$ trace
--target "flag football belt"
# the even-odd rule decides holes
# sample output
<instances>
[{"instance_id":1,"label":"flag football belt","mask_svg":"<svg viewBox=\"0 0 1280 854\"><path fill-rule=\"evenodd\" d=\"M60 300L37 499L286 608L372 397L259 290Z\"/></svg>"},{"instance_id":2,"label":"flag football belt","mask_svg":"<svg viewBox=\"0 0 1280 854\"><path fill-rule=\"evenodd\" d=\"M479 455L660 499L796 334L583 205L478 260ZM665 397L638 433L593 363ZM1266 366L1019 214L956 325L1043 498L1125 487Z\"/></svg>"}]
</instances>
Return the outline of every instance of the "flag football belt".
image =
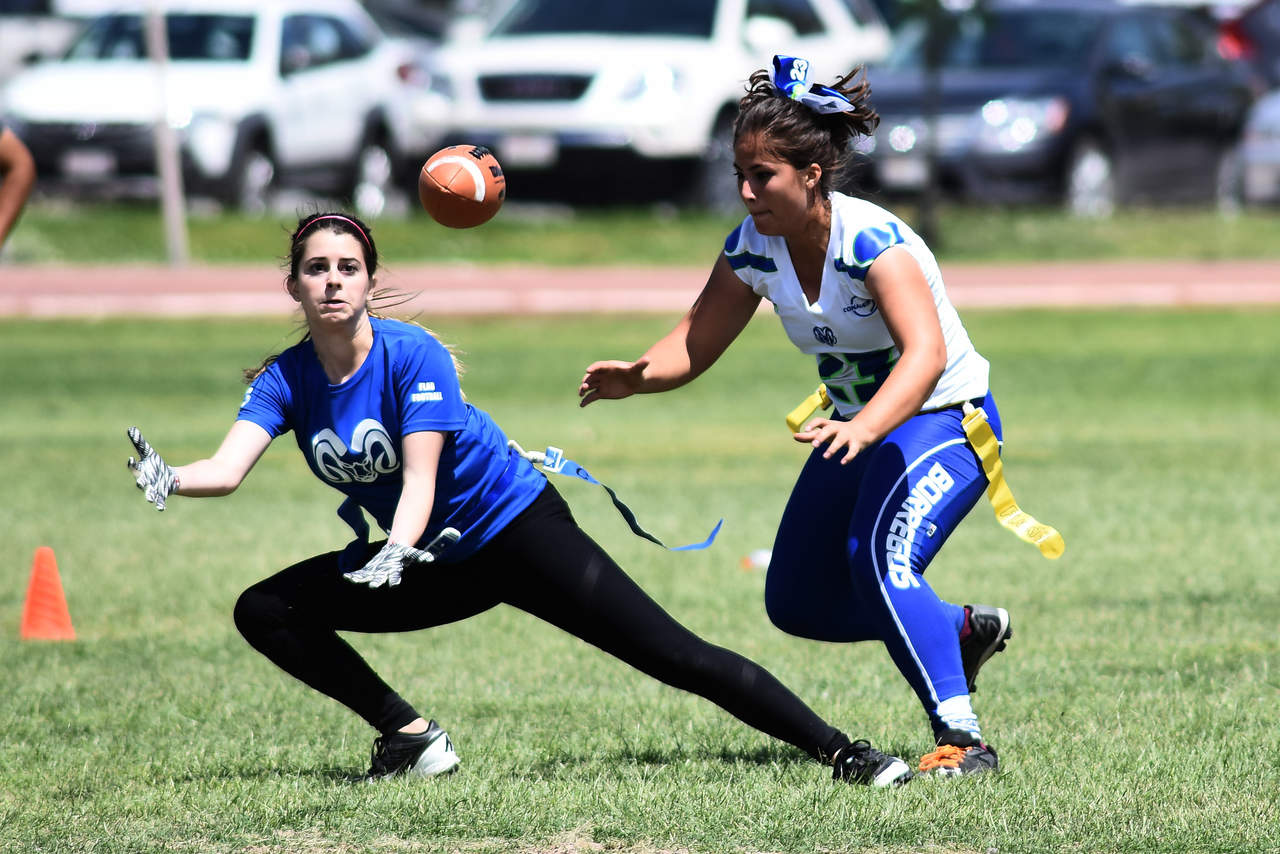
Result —
<instances>
[{"instance_id":1,"label":"flag football belt","mask_svg":"<svg viewBox=\"0 0 1280 854\"><path fill-rule=\"evenodd\" d=\"M640 526L633 511L622 502L612 488L593 477L585 468L565 456L563 450L549 445L545 452L527 452L513 440L509 440L509 447L531 462L542 467L542 471L574 477L601 486L608 494L612 502L634 534L671 551L688 551L705 549L713 543L723 524L723 518L716 524L707 538L703 542L669 548L663 542Z\"/></svg>"},{"instance_id":2,"label":"flag football belt","mask_svg":"<svg viewBox=\"0 0 1280 854\"><path fill-rule=\"evenodd\" d=\"M596 479L582 466L566 457L561 449L550 446L543 452L527 452L513 440L508 440L509 452L520 455L545 471L575 477L601 486L609 495L614 505L635 534L671 551L688 551L705 549L713 543L723 524L722 518L703 542L669 548L663 542L640 526L634 512L621 501L613 489ZM344 571L358 566L363 559L371 531L362 509L355 499L348 497L338 508L337 515L353 530L355 537L344 549L339 562ZM514 478L516 467L510 457L508 463L495 483L486 492L484 499L460 512L465 521L454 523L464 527L470 527L470 523L505 490Z\"/></svg>"},{"instance_id":3,"label":"flag football belt","mask_svg":"<svg viewBox=\"0 0 1280 854\"><path fill-rule=\"evenodd\" d=\"M988 480L987 495L999 524L1024 541L1034 546L1048 559L1057 559L1065 552L1065 541L1057 529L1038 521L1019 507L1005 478L997 440L982 408L971 403L964 403L962 425L969 444L977 455ZM816 412L831 407L831 402L824 383L786 416L786 423L791 432L796 433Z\"/></svg>"}]
</instances>

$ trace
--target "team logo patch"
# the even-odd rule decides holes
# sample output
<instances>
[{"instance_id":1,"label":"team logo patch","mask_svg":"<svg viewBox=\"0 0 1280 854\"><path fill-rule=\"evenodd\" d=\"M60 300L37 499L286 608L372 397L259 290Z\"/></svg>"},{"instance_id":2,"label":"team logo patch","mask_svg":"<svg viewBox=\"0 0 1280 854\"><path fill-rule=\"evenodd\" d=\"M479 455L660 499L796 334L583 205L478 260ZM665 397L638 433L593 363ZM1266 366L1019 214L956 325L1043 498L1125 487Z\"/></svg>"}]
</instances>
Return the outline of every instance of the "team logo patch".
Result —
<instances>
[{"instance_id":1,"label":"team logo patch","mask_svg":"<svg viewBox=\"0 0 1280 854\"><path fill-rule=\"evenodd\" d=\"M834 346L837 341L836 335L830 327L822 326L814 326L813 333L817 341L827 346Z\"/></svg>"},{"instance_id":2,"label":"team logo patch","mask_svg":"<svg viewBox=\"0 0 1280 854\"><path fill-rule=\"evenodd\" d=\"M856 297L851 298L850 304L842 309L846 314L851 312L860 317L867 317L875 313L877 309L877 304L873 299Z\"/></svg>"},{"instance_id":3,"label":"team logo patch","mask_svg":"<svg viewBox=\"0 0 1280 854\"><path fill-rule=\"evenodd\" d=\"M358 424L353 432L349 448L336 433L327 428L318 432L312 437L311 448L316 469L324 479L332 483L368 483L376 480L379 475L395 472L399 467L399 462L393 442L383 426L375 419L366 419Z\"/></svg>"}]
</instances>

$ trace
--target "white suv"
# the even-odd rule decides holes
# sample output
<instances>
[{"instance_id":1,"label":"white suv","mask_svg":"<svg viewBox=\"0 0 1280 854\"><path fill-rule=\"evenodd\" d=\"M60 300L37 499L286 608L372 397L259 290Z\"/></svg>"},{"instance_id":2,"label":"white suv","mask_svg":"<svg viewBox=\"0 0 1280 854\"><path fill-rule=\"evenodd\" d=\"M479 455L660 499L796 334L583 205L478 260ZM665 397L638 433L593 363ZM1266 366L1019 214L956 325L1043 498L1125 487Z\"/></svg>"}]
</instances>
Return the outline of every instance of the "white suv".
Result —
<instances>
[{"instance_id":1,"label":"white suv","mask_svg":"<svg viewBox=\"0 0 1280 854\"><path fill-rule=\"evenodd\" d=\"M440 111L446 142L466 142L490 146L508 172L513 194L522 176L559 175L556 186L567 191L574 187L605 200L637 188L687 190L682 199L717 207L737 204L729 150L731 123L751 71L768 66L774 53L802 56L812 62L814 80L828 82L857 64L879 60L889 50L889 33L871 0L516 0L489 31L480 37L453 36L435 55L431 86L445 104Z\"/></svg>"},{"instance_id":2,"label":"white suv","mask_svg":"<svg viewBox=\"0 0 1280 854\"><path fill-rule=\"evenodd\" d=\"M6 88L2 113L35 155L42 182L99 183L155 174L155 123L163 115L178 136L186 186L195 194L207 193L240 210L262 210L272 189L289 186L353 197L364 213L376 213L393 183L425 154L426 139L412 119L415 92L407 81L416 79L406 50L384 36L356 0L162 0L170 59L162 86L157 66L147 60L144 16L147 4L93 18L62 60L41 63L16 76Z\"/></svg>"}]
</instances>

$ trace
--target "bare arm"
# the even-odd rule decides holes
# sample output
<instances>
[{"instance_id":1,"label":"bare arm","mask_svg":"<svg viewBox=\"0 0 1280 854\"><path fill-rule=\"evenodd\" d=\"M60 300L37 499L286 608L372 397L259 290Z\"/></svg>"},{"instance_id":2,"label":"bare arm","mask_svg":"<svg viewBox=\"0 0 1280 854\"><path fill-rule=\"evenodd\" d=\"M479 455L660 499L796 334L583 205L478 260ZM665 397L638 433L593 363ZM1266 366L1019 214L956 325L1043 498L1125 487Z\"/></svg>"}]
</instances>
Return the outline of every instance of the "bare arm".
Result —
<instances>
[{"instance_id":1,"label":"bare arm","mask_svg":"<svg viewBox=\"0 0 1280 854\"><path fill-rule=\"evenodd\" d=\"M424 533L433 508L438 467L445 440L445 434L437 431L423 431L404 435L402 443L402 485L387 542L414 545Z\"/></svg>"},{"instance_id":2,"label":"bare arm","mask_svg":"<svg viewBox=\"0 0 1280 854\"><path fill-rule=\"evenodd\" d=\"M436 477L446 434L434 431L422 431L405 435L402 442L402 485L387 542L361 569L343 574L350 582L374 588L399 586L403 572L409 564L433 561L436 555L458 539L458 531L449 527L439 534L425 552L420 552L413 546L424 532L433 508Z\"/></svg>"},{"instance_id":3,"label":"bare arm","mask_svg":"<svg viewBox=\"0 0 1280 854\"><path fill-rule=\"evenodd\" d=\"M872 263L865 280L901 355L885 381L862 410L847 422L816 418L795 435L797 441L811 443L815 448L828 443L824 456L829 458L845 447L842 463L847 463L864 447L882 438L917 413L933 391L946 366L946 347L931 290L917 262L904 247L895 246L885 251Z\"/></svg>"},{"instance_id":4,"label":"bare arm","mask_svg":"<svg viewBox=\"0 0 1280 854\"><path fill-rule=\"evenodd\" d=\"M580 405L585 406L599 399L621 399L637 393L655 393L679 387L693 380L713 364L748 324L761 299L737 277L722 254L717 261L704 288L689 310L672 331L658 341L634 362L612 360L596 362L589 366L579 388Z\"/></svg>"},{"instance_id":5,"label":"bare arm","mask_svg":"<svg viewBox=\"0 0 1280 854\"><path fill-rule=\"evenodd\" d=\"M212 457L174 468L178 483L176 494L191 497L207 497L228 495L237 488L268 447L273 438L260 426L246 420L237 420L231 427L217 450Z\"/></svg>"},{"instance_id":6,"label":"bare arm","mask_svg":"<svg viewBox=\"0 0 1280 854\"><path fill-rule=\"evenodd\" d=\"M29 149L12 131L7 128L0 132L0 245L2 245L17 219L34 185L36 178L35 164Z\"/></svg>"}]
</instances>

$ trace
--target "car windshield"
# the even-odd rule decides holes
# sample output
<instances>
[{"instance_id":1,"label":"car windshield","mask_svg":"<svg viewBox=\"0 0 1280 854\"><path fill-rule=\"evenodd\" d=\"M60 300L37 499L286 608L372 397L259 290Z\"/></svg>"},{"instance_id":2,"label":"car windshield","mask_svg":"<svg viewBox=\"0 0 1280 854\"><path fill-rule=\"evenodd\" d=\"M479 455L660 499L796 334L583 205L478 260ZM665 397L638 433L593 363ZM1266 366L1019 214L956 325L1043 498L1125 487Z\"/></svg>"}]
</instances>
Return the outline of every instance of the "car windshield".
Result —
<instances>
[{"instance_id":1,"label":"car windshield","mask_svg":"<svg viewBox=\"0 0 1280 854\"><path fill-rule=\"evenodd\" d=\"M712 0L611 0L585 3L580 0L519 0L492 30L492 35L587 34L709 37L712 32L716 3Z\"/></svg>"},{"instance_id":2,"label":"car windshield","mask_svg":"<svg viewBox=\"0 0 1280 854\"><path fill-rule=\"evenodd\" d=\"M984 18L976 15L959 17L943 52L942 67L965 69L1000 69L1049 66L1068 67L1082 64L1097 39L1102 25L1097 16L1081 11L1057 10L1028 10L990 14ZM924 68L925 27L921 21L912 21L900 27L893 49L883 65L900 71Z\"/></svg>"},{"instance_id":3,"label":"car windshield","mask_svg":"<svg viewBox=\"0 0 1280 854\"><path fill-rule=\"evenodd\" d=\"M166 16L166 24L169 58L176 61L245 61L249 57L255 19L248 15L202 14L171 14ZM142 59L148 57L143 18L139 15L113 14L95 18L68 50L65 58L75 60Z\"/></svg>"}]
</instances>

